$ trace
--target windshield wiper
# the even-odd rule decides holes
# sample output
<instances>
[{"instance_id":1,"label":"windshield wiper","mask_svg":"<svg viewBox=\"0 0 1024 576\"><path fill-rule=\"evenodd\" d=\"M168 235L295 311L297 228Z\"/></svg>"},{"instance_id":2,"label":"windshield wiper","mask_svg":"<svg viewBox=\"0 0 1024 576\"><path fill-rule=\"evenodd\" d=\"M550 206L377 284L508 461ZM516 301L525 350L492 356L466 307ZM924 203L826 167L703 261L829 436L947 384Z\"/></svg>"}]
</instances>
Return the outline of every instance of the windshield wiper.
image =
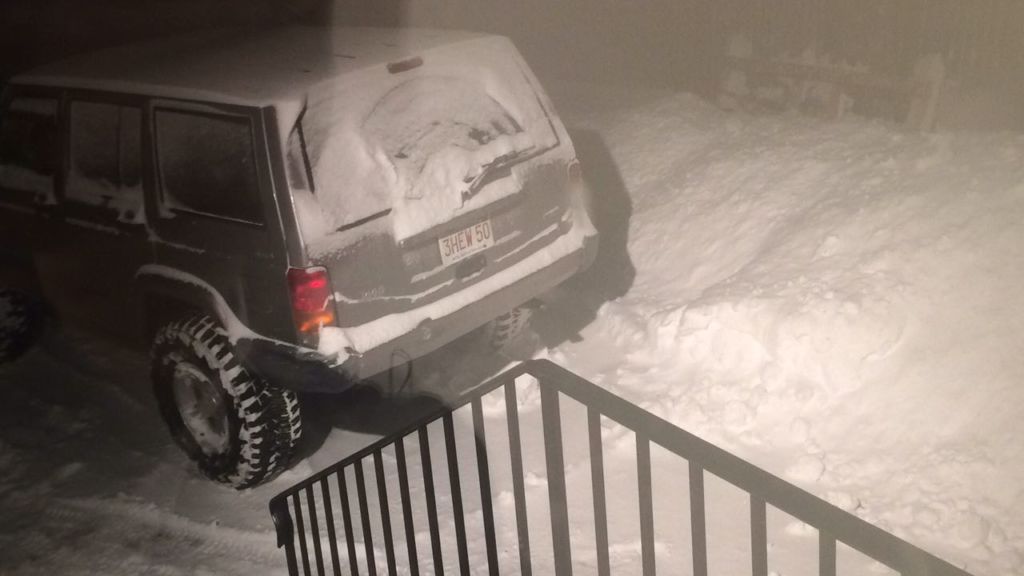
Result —
<instances>
[{"instance_id":1,"label":"windshield wiper","mask_svg":"<svg viewBox=\"0 0 1024 576\"><path fill-rule=\"evenodd\" d=\"M503 154L483 166L478 175L467 182L468 186L461 194L463 205L477 194L484 186L492 182L510 175L511 171L511 166L536 155L540 152L536 150L536 146L532 145L523 149Z\"/></svg>"}]
</instances>

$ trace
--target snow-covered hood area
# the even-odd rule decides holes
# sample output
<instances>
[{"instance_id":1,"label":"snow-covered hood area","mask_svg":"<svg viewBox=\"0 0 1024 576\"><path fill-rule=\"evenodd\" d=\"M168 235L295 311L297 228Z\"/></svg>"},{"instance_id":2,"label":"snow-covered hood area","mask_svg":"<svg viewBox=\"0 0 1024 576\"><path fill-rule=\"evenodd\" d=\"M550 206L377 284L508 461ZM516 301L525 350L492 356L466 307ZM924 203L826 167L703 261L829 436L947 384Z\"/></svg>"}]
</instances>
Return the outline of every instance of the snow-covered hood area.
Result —
<instances>
[{"instance_id":1,"label":"snow-covered hood area","mask_svg":"<svg viewBox=\"0 0 1024 576\"><path fill-rule=\"evenodd\" d=\"M487 170L543 153L559 143L557 129L544 105L538 84L510 42L501 37L478 37L409 54L407 59L354 72L310 90L301 122L315 184L320 214L303 214L315 224L302 223L307 242L345 225L390 209L395 239L407 238L497 198L494 190L482 193L488 178ZM515 192L515 187L501 186L497 197Z\"/></svg>"}]
</instances>

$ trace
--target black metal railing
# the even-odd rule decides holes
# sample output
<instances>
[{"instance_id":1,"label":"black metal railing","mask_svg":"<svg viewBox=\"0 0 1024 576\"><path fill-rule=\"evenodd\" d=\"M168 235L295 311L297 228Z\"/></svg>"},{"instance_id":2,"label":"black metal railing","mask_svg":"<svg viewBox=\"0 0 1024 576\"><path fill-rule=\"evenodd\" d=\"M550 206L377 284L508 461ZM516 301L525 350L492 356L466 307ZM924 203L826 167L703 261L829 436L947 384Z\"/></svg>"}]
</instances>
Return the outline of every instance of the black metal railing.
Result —
<instances>
[{"instance_id":1,"label":"black metal railing","mask_svg":"<svg viewBox=\"0 0 1024 576\"><path fill-rule=\"evenodd\" d=\"M692 575L708 575L708 547L705 488L706 472L745 492L749 501L750 572L755 576L768 576L768 509L777 509L818 530L817 562L820 576L835 576L839 542L904 575L971 576L964 571L775 476L655 416L546 360L523 363L474 391L462 405L425 419L296 484L270 500L270 510L277 530L278 546L284 548L289 575L378 574L378 562L382 559L373 534L381 535L387 574L445 574L440 523L453 527L459 574L500 574L491 475L498 457L508 459L514 509L514 538L518 547L518 563L506 561L505 571L531 576L535 571L536 534L531 532L527 516L526 476L516 381L526 375L538 382L550 524L537 531L546 538L549 529L554 575L572 575L573 569L560 399L571 398L586 408L596 570L600 576L610 575L608 508L601 419L608 419L634 432L636 443L636 473L639 515L640 561L643 575L655 575L655 512L652 484L652 444L685 460L688 467L689 520ZM406 443L412 436L417 438L423 481L420 519L425 516L429 531L431 566L420 566ZM470 565L462 482L478 483L486 564ZM507 452L489 454L482 398L504 389L504 417L507 422ZM384 449L396 470L405 554L397 560L392 508L384 466ZM448 491L439 494L427 426L439 422L443 428ZM469 405L475 450L463 451L462 463L474 456L476 471L462 469L453 414ZM372 465L376 506L368 496L364 466ZM354 477L360 525L354 525L349 478ZM335 503L340 504L341 524L335 518ZM451 505L439 511L439 497Z\"/></svg>"}]
</instances>

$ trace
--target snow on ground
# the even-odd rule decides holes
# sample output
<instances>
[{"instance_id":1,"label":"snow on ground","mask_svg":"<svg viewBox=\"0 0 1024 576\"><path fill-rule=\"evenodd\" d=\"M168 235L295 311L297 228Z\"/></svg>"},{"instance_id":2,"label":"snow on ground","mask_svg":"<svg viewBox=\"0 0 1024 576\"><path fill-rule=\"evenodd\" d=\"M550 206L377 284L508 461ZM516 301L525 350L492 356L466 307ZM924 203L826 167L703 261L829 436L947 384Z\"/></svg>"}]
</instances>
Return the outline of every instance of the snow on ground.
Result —
<instances>
[{"instance_id":1,"label":"snow on ground","mask_svg":"<svg viewBox=\"0 0 1024 576\"><path fill-rule=\"evenodd\" d=\"M632 201L627 248L637 275L627 295L603 305L579 343L558 347L551 358L685 428L719 444L873 522L979 574L1014 574L1024 569L1024 447L1020 444L1024 335L1024 298L1017 269L1024 251L1024 138L1012 135L914 134L860 120L829 124L793 117L752 117L725 114L685 94L597 94L586 109L563 106L570 125L596 130L606 144Z\"/></svg>"},{"instance_id":2,"label":"snow on ground","mask_svg":"<svg viewBox=\"0 0 1024 576\"><path fill-rule=\"evenodd\" d=\"M604 247L597 264L534 321L537 334L550 348L541 352L569 369L980 576L1024 572L1024 420L1016 414L1024 399L1020 358L1024 342L1024 294L1017 289L1024 237L1024 138L1010 135L906 133L898 128L856 119L828 124L792 116L762 117L726 114L690 95L547 83L573 134L596 196L594 208ZM270 485L242 493L213 486L196 476L162 429L149 393L145 358L65 331L0 372L0 574L236 574L283 573L283 556L276 549L265 502L277 491L350 452L371 436L344 432L344 417L320 434L321 449ZM454 362L451 353L417 363L416 382L423 386L465 386L501 368L505 361L472 357ZM815 537L783 518L772 518L772 570L785 575L802 572L801 545L813 560ZM634 498L617 498L612 510L612 563L630 574L639 571ZM605 430L610 485L626 494L635 480L629 437L612 427ZM657 506L659 570L689 562L679 531L684 518ZM589 488L584 456L569 448L567 455L571 510L586 510ZM545 472L535 449L527 464L531 514L544 508ZM655 452L655 494L671 493L683 470ZM509 538L507 474L495 474L500 537ZM718 549L711 561L720 574L746 564L741 551ZM709 509L728 510L728 489L709 484ZM711 538L736 530L711 516ZM573 533L574 545L590 547L585 524ZM581 418L564 407L568 434ZM479 507L471 498L467 509L474 527ZM529 394L522 398L525 422L531 417ZM543 542L543 521L530 521ZM320 412L333 412L331 402L317 402ZM470 544L479 553L479 533Z\"/></svg>"}]
</instances>

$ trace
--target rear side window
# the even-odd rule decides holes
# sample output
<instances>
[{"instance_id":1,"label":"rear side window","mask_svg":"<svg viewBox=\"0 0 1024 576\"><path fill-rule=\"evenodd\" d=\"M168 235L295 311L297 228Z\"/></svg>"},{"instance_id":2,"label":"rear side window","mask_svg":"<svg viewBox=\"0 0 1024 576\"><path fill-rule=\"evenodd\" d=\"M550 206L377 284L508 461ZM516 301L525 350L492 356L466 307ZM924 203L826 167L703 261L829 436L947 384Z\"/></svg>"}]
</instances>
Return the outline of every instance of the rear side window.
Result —
<instances>
[{"instance_id":1,"label":"rear side window","mask_svg":"<svg viewBox=\"0 0 1024 576\"><path fill-rule=\"evenodd\" d=\"M141 135L141 112L139 108L120 106L113 104L75 101L70 106L70 138L69 142L70 164L66 192L67 200L108 208L117 212L119 220L136 221L142 218L141 157L140 143Z\"/></svg>"},{"instance_id":2,"label":"rear side window","mask_svg":"<svg viewBox=\"0 0 1024 576\"><path fill-rule=\"evenodd\" d=\"M180 111L157 108L154 115L160 173L164 205L168 208L256 224L263 224L263 214L259 194L251 123L248 117Z\"/></svg>"},{"instance_id":3,"label":"rear side window","mask_svg":"<svg viewBox=\"0 0 1024 576\"><path fill-rule=\"evenodd\" d=\"M8 191L28 193L34 196L36 200L49 200L53 198L54 176L57 167L59 148L57 122L58 102L56 98L14 97L0 123L0 188Z\"/></svg>"}]
</instances>

